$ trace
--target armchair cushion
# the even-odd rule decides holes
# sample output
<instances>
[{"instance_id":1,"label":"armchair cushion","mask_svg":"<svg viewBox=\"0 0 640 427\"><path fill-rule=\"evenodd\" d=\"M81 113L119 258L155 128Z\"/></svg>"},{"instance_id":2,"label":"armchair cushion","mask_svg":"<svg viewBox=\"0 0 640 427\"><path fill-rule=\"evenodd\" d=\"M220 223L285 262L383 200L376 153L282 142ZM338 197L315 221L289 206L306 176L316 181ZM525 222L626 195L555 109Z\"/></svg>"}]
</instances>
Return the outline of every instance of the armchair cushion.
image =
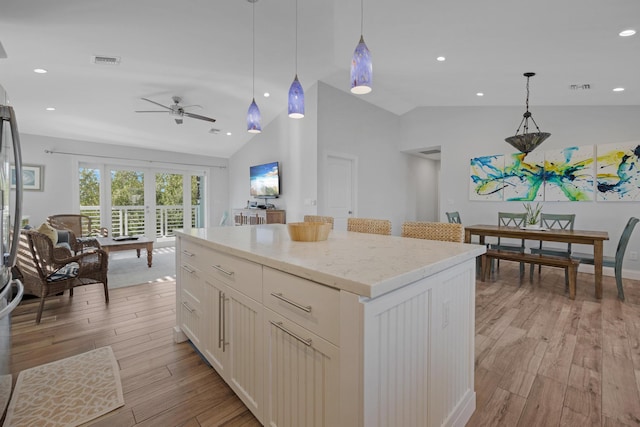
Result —
<instances>
[{"instance_id":1,"label":"armchair cushion","mask_svg":"<svg viewBox=\"0 0 640 427\"><path fill-rule=\"evenodd\" d=\"M72 263L67 264L55 271L46 278L47 282L54 282L62 280L65 280L77 277L79 273L79 264L75 262L70 262Z\"/></svg>"}]
</instances>

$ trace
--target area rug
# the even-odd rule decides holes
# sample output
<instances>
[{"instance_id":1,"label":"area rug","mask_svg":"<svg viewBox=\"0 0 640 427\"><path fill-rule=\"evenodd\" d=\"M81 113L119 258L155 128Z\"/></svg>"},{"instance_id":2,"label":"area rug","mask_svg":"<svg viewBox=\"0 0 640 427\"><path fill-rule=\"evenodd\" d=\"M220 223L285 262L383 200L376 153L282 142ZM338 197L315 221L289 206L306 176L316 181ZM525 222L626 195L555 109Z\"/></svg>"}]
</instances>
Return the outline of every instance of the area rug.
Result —
<instances>
[{"instance_id":1,"label":"area rug","mask_svg":"<svg viewBox=\"0 0 640 427\"><path fill-rule=\"evenodd\" d=\"M19 374L3 427L40 426L55 427L62 426L69 427L81 425L124 405L124 401L117 361L111 348L107 346L71 357L25 370Z\"/></svg>"}]
</instances>

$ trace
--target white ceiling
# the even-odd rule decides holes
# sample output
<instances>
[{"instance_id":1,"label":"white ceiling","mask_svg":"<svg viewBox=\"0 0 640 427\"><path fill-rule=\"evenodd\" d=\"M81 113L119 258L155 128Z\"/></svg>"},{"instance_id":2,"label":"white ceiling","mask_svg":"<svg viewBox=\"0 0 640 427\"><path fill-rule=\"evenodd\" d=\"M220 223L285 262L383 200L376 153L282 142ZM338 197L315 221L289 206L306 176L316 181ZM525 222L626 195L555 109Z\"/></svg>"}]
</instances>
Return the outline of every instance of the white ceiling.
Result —
<instances>
[{"instance_id":1,"label":"white ceiling","mask_svg":"<svg viewBox=\"0 0 640 427\"><path fill-rule=\"evenodd\" d=\"M0 82L6 89L18 117L20 132L223 157L229 157L252 137L246 131L246 112L252 98L252 4L244 0L0 0L0 40L8 57L0 60ZM364 5L364 35L374 62L374 91L361 99L400 115L418 106L475 106L524 105L525 71L538 73L531 81L530 111L541 105L640 105L640 34L624 38L617 34L628 27L640 31L640 0L485 0L365 0ZM298 73L305 90L320 80L348 93L350 57L360 36L360 2L356 0L299 0ZM260 0L255 4L256 38L255 96L263 116L262 128L286 109L287 93L295 72L295 0ZM146 97L168 106L174 94L183 98L183 103L203 106L191 112L217 118L216 124L187 118L178 126L168 114L140 114L133 111L156 109L139 98ZM92 55L120 56L120 65L95 65L90 62ZM569 90L571 84L591 84L591 90ZM47 68L48 74L34 74L33 68ZM625 92L613 93L613 87L625 87ZM212 127L222 130L219 134L208 133ZM434 59L441 55L448 59L443 63ZM272 94L268 99L261 96L266 90ZM54 112L45 111L45 107L56 107Z\"/></svg>"}]
</instances>

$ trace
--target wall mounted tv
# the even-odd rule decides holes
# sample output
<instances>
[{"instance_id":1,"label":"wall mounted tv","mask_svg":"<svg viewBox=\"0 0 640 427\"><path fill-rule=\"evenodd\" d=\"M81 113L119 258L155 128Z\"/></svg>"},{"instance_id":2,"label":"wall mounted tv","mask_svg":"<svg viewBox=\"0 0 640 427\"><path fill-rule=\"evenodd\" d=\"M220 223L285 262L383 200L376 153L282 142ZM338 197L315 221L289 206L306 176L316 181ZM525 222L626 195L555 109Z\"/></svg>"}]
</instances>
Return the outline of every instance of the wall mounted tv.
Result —
<instances>
[{"instance_id":1,"label":"wall mounted tv","mask_svg":"<svg viewBox=\"0 0 640 427\"><path fill-rule=\"evenodd\" d=\"M256 198L277 198L280 194L280 183L279 162L273 162L250 167L250 195Z\"/></svg>"}]
</instances>

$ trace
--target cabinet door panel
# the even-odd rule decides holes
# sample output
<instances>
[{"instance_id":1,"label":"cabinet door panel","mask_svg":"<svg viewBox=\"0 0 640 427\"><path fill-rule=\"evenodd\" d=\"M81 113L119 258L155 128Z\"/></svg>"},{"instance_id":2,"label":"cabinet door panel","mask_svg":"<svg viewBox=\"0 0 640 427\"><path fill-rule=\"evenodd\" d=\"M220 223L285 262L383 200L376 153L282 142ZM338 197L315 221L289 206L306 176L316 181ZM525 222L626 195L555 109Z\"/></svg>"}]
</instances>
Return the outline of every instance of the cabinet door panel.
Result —
<instances>
[{"instance_id":1,"label":"cabinet door panel","mask_svg":"<svg viewBox=\"0 0 640 427\"><path fill-rule=\"evenodd\" d=\"M197 348L202 345L202 338L204 317L202 296L204 292L203 287L203 283L198 271L194 269L189 272L185 271L180 272L182 285L178 297L179 299L177 304L179 323L182 330Z\"/></svg>"},{"instance_id":2,"label":"cabinet door panel","mask_svg":"<svg viewBox=\"0 0 640 427\"><path fill-rule=\"evenodd\" d=\"M265 417L266 425L282 427L313 426L338 426L338 392L339 351L336 346L270 310L265 308L266 347L267 381L266 393L267 401Z\"/></svg>"},{"instance_id":3,"label":"cabinet door panel","mask_svg":"<svg viewBox=\"0 0 640 427\"><path fill-rule=\"evenodd\" d=\"M227 367L227 363L229 351L228 346L228 339L226 339L224 327L226 322L226 291L227 287L222 283L207 277L204 282L207 289L207 298L208 316L206 324L206 344L204 348L204 355L218 373L224 378Z\"/></svg>"},{"instance_id":4,"label":"cabinet door panel","mask_svg":"<svg viewBox=\"0 0 640 427\"><path fill-rule=\"evenodd\" d=\"M229 360L227 372L228 376L227 381L237 394L250 409L258 419L262 420L264 384L264 356L263 309L261 304L235 290L227 287L226 297L227 301L226 337L228 341Z\"/></svg>"}]
</instances>

